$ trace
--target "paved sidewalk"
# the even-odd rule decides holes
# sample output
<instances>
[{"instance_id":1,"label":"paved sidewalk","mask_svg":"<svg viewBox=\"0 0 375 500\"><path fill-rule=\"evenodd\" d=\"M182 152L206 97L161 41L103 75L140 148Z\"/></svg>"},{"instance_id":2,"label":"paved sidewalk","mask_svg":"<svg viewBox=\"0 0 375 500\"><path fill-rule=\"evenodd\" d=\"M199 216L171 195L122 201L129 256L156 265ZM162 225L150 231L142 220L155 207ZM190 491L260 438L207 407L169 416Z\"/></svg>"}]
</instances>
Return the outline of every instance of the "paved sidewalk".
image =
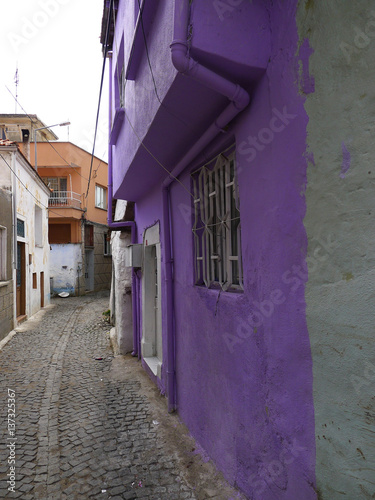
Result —
<instances>
[{"instance_id":1,"label":"paved sidewalk","mask_svg":"<svg viewBox=\"0 0 375 500\"><path fill-rule=\"evenodd\" d=\"M18 333L0 350L0 498L41 499L74 499L78 498L167 500L192 499L236 500L245 498L228 486L213 465L196 445L177 416L168 414L165 398L161 397L142 369L138 361L130 356L113 356L109 339L110 326L102 319L102 312L108 308L108 297L101 295L80 298L54 299L53 303L17 329ZM16 406L14 437L12 424L13 398ZM15 484L13 492L7 489Z\"/></svg>"}]
</instances>

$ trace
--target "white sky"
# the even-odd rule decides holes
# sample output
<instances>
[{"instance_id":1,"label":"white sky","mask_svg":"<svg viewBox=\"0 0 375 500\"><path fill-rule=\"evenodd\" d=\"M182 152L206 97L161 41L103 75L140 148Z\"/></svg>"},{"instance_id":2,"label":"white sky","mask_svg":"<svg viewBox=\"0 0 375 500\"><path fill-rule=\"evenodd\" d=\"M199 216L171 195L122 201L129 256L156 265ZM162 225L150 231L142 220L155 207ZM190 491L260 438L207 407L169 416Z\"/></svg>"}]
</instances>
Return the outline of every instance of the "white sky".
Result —
<instances>
[{"instance_id":1,"label":"white sky","mask_svg":"<svg viewBox=\"0 0 375 500\"><path fill-rule=\"evenodd\" d=\"M66 121L71 121L68 137L68 127L56 127L52 129L62 142L69 140L90 152L92 151L101 75L103 61L100 40L103 0L0 0L0 42L1 52L0 75L0 113L24 113L18 105L16 112L16 102L6 88L6 85L15 96L15 85L14 80L17 64L19 77L18 100L27 113L37 115L47 126ZM107 161L108 122L108 73L106 72L101 103L100 119L95 150L95 155Z\"/></svg>"}]
</instances>

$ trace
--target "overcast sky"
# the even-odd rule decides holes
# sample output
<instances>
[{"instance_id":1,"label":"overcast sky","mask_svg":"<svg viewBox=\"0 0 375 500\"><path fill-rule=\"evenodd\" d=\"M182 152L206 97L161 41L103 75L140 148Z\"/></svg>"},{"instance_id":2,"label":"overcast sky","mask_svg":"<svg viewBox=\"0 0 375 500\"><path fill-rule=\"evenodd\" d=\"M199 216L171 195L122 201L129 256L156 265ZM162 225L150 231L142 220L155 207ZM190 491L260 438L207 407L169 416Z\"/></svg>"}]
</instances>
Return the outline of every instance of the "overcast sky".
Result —
<instances>
[{"instance_id":1,"label":"overcast sky","mask_svg":"<svg viewBox=\"0 0 375 500\"><path fill-rule=\"evenodd\" d=\"M24 113L6 88L6 85L15 96L16 90L14 78L18 64L18 100L27 113L36 114L47 125L51 125L69 120L72 124L68 127L56 127L52 129L62 142L68 140L91 152L93 144L94 131L103 61L100 40L103 0L15 0L11 1L0 0L1 9L0 22L0 45L1 49L0 82L0 113ZM101 112L95 154L107 161L108 120L107 116L108 102L108 78L106 73L101 104Z\"/></svg>"}]
</instances>

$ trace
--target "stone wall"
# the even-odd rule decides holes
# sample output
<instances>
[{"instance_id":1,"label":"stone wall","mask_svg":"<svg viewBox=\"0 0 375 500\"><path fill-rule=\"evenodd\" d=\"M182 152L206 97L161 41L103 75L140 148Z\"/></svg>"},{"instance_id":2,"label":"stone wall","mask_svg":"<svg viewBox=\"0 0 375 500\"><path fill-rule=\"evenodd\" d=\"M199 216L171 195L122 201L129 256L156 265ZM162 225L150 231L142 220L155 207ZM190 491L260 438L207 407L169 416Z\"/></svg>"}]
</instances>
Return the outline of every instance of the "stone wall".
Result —
<instances>
[{"instance_id":1,"label":"stone wall","mask_svg":"<svg viewBox=\"0 0 375 500\"><path fill-rule=\"evenodd\" d=\"M94 291L109 290L111 286L112 264L112 257L109 255L104 255L104 239L107 235L108 231L108 227L103 225L94 224Z\"/></svg>"},{"instance_id":2,"label":"stone wall","mask_svg":"<svg viewBox=\"0 0 375 500\"><path fill-rule=\"evenodd\" d=\"M6 282L0 282L0 342L13 328L13 280Z\"/></svg>"}]
</instances>

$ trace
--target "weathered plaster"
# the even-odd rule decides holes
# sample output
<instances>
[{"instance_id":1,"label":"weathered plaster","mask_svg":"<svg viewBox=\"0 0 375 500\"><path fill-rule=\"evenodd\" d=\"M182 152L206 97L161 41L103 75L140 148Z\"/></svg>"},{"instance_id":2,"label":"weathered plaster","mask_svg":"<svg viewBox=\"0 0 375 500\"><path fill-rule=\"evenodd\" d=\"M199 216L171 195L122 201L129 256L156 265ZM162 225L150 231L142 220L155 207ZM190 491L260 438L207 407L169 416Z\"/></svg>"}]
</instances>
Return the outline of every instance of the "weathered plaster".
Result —
<instances>
[{"instance_id":1,"label":"weathered plaster","mask_svg":"<svg viewBox=\"0 0 375 500\"><path fill-rule=\"evenodd\" d=\"M375 97L374 89L375 25L374 4L369 0L352 2L328 1L299 2L298 22L301 41L308 37L312 52L308 66L315 81L315 92L306 96L305 108L309 117L307 146L310 157L315 159L308 169L306 196L307 206L305 222L308 238L308 266L309 278L306 289L307 321L313 357L315 424L317 450L316 463L317 487L320 499L333 500L344 498L374 498L375 491L374 480L375 461L374 442L374 417L375 413L373 383L375 375L374 310L375 289L374 282L374 196L375 178L373 141L374 133Z\"/></svg>"},{"instance_id":2,"label":"weathered plaster","mask_svg":"<svg viewBox=\"0 0 375 500\"><path fill-rule=\"evenodd\" d=\"M79 292L77 288L77 281L82 272L82 255L81 244L51 244L50 263L50 273L52 280L52 289L54 293L67 292L73 295Z\"/></svg>"},{"instance_id":3,"label":"weathered plaster","mask_svg":"<svg viewBox=\"0 0 375 500\"><path fill-rule=\"evenodd\" d=\"M132 309L131 268L126 266L126 254L128 245L131 243L131 235L129 231L113 231L111 237L113 270L112 277L112 283L110 301L111 317L111 321L115 326L114 341L119 353L124 354L131 352L133 348ZM126 202L120 200L116 202L115 220L121 220L125 214L126 208Z\"/></svg>"}]
</instances>

